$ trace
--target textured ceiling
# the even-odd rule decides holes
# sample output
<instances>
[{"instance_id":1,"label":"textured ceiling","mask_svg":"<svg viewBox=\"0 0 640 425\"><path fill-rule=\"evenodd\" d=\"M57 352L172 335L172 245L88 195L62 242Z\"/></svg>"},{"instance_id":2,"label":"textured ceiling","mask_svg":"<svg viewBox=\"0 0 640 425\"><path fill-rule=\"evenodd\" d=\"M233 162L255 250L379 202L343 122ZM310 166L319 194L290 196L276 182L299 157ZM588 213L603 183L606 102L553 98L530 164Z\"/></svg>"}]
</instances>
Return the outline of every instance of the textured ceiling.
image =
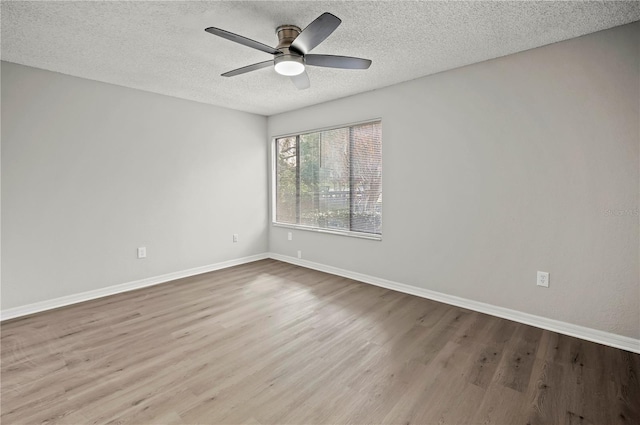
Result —
<instances>
[{"instance_id":1,"label":"textured ceiling","mask_svg":"<svg viewBox=\"0 0 640 425\"><path fill-rule=\"evenodd\" d=\"M639 20L640 2L500 2L300 1L277 2L257 1L173 2L143 1L129 2L55 1L33 2L1 1L1 56L3 60L115 84L255 113L269 115L382 87L442 71L533 48ZM246 65L270 59L271 55L210 35L203 30L210 26L220 27L272 46L278 44L274 29L280 24L293 24L303 28L323 12L331 12L342 19L342 25L312 53L358 56L374 60L370 70L362 71L308 67L311 89L298 91L289 80L269 68L230 78L220 77L221 73Z\"/></svg>"}]
</instances>

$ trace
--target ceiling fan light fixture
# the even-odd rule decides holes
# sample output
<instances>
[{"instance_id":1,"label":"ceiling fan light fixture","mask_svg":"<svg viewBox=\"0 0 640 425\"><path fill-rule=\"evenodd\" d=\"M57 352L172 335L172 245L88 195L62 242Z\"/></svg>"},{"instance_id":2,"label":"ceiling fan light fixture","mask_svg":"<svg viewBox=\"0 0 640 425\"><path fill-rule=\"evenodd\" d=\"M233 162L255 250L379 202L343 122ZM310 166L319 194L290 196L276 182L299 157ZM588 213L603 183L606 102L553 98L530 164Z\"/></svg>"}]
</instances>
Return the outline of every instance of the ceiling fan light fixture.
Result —
<instances>
[{"instance_id":1,"label":"ceiling fan light fixture","mask_svg":"<svg viewBox=\"0 0 640 425\"><path fill-rule=\"evenodd\" d=\"M302 56L287 54L282 55L278 56L274 59L274 65L275 71L279 74L286 76L295 76L301 74L305 71L305 67Z\"/></svg>"},{"instance_id":2,"label":"ceiling fan light fixture","mask_svg":"<svg viewBox=\"0 0 640 425\"><path fill-rule=\"evenodd\" d=\"M298 90L303 90L310 87L309 76L305 71L307 65L319 67L343 69L368 69L371 64L371 60L354 57L317 54L308 54L316 47L326 39L340 24L342 20L326 11L317 18L301 31L299 27L292 25L281 25L275 29L279 41L278 45L274 48L259 42L219 28L211 27L206 28L205 31L211 34L248 47L273 55L273 59L246 66L223 73L222 77L230 77L247 73L269 67L273 65L277 74L288 76Z\"/></svg>"}]
</instances>

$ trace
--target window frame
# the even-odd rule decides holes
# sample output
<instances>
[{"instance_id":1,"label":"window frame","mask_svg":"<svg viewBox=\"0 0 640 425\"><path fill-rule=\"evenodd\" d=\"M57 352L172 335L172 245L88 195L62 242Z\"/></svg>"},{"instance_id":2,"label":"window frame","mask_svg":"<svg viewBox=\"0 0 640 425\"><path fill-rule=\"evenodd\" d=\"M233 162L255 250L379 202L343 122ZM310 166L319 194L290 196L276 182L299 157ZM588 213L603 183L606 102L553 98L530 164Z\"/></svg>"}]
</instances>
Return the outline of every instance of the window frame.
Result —
<instances>
[{"instance_id":1,"label":"window frame","mask_svg":"<svg viewBox=\"0 0 640 425\"><path fill-rule=\"evenodd\" d=\"M339 129L374 123L379 123L382 129L382 118L374 118L367 120L308 130L304 130L272 136L270 144L271 169L270 178L270 190L271 194L270 198L271 204L271 223L274 227L278 227L322 233L380 241L382 240L382 234L377 234L353 231L349 230L329 229L322 228L298 224L276 222L277 184L277 139L300 136L306 134ZM384 202L381 208L384 210ZM382 185L384 188L384 179Z\"/></svg>"}]
</instances>

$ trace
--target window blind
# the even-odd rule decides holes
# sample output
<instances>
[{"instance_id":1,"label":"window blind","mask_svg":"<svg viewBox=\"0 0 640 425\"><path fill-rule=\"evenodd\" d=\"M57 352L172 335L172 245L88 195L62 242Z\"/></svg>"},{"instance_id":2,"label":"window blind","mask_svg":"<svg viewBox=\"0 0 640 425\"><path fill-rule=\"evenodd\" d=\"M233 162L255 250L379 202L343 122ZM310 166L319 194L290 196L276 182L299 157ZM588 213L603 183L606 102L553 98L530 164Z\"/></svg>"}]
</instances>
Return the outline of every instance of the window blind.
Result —
<instances>
[{"instance_id":1,"label":"window blind","mask_svg":"<svg viewBox=\"0 0 640 425\"><path fill-rule=\"evenodd\" d=\"M275 222L336 231L382 235L382 146L380 121L278 138L275 142L276 157L275 166Z\"/></svg>"}]
</instances>

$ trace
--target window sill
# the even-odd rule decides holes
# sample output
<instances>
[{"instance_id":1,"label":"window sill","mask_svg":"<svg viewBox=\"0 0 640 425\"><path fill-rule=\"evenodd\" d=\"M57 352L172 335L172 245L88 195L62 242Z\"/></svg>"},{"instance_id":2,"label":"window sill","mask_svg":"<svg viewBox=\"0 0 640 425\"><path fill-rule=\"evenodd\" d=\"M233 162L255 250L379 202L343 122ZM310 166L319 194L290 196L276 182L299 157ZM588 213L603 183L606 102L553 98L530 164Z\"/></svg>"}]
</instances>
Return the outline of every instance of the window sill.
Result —
<instances>
[{"instance_id":1,"label":"window sill","mask_svg":"<svg viewBox=\"0 0 640 425\"><path fill-rule=\"evenodd\" d=\"M337 230L331 229L324 229L301 225L272 222L273 227L278 227L322 233L343 236L372 240L381 241L382 239L382 235L371 234L358 232Z\"/></svg>"}]
</instances>

